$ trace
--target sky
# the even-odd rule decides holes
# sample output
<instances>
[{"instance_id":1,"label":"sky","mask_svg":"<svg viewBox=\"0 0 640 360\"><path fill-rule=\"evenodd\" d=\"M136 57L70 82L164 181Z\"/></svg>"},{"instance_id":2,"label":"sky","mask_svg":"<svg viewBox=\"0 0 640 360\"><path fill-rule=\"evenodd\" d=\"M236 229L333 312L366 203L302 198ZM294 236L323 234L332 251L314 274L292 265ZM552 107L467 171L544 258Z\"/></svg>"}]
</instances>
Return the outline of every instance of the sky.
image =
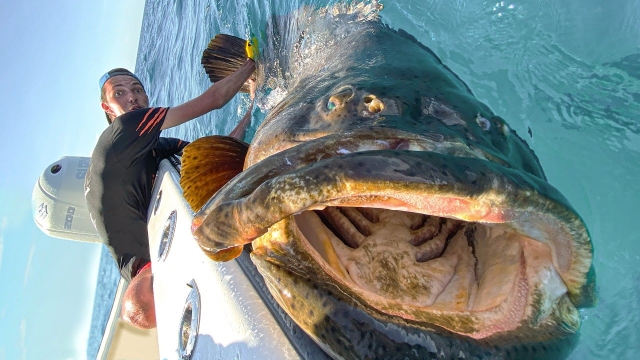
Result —
<instances>
[{"instance_id":1,"label":"sky","mask_svg":"<svg viewBox=\"0 0 640 360\"><path fill-rule=\"evenodd\" d=\"M0 147L3 165L0 169L0 359L85 359L101 245L56 239L44 235L36 226L32 217L31 194L39 175L54 162L64 156L90 156L98 136L107 125L99 104L98 80L103 73L115 67L124 67L134 70L145 0L27 0L15 1L1 0L0 5L0 80Z\"/></svg>"}]
</instances>

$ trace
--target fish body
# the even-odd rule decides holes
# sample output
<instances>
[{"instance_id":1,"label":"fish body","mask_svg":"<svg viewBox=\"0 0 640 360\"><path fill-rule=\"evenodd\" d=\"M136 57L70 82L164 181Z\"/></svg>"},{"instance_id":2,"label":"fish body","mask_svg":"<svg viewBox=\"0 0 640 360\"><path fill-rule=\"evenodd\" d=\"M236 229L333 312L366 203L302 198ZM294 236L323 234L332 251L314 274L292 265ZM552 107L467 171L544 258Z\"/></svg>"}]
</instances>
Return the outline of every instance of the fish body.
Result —
<instances>
[{"instance_id":1,"label":"fish body","mask_svg":"<svg viewBox=\"0 0 640 360\"><path fill-rule=\"evenodd\" d=\"M389 28L379 21L375 2L346 10L301 10L297 15L272 21L267 31L272 42L261 40L264 66L259 78L264 87L274 83L286 89L281 101L270 110L248 148L243 171L223 186L195 215L192 229L195 239L205 252L213 255L252 243L251 257L278 303L328 354L337 359L378 358L564 358L575 344L580 324L579 307L592 306L596 301L592 243L586 226L564 196L547 181L537 157L524 140L487 106L475 98L470 88L429 49L406 32Z\"/></svg>"}]
</instances>

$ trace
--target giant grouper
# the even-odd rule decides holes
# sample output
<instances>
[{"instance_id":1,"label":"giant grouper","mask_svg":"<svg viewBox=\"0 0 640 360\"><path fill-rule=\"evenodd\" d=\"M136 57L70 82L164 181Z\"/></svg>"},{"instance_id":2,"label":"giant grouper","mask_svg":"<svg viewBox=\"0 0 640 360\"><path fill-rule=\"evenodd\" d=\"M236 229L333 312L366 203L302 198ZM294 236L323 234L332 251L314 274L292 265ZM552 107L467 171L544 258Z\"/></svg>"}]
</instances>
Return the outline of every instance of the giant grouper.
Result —
<instances>
[{"instance_id":1,"label":"giant grouper","mask_svg":"<svg viewBox=\"0 0 640 360\"><path fill-rule=\"evenodd\" d=\"M216 261L227 261L239 255L244 245L251 243L251 258L281 308L334 359L516 358L565 358L575 344L581 321L578 308L593 305L596 301L592 243L584 222L561 193L548 183L535 153L509 125L475 97L467 85L428 48L406 32L385 26L378 17L379 4L375 3L342 5L321 9L303 9L289 16L274 18L266 28L256 79L263 88L278 88L284 95L259 127L251 144L220 136L205 137L192 143L184 151L181 183L185 197L197 213L192 223L193 236L203 251Z\"/></svg>"}]
</instances>

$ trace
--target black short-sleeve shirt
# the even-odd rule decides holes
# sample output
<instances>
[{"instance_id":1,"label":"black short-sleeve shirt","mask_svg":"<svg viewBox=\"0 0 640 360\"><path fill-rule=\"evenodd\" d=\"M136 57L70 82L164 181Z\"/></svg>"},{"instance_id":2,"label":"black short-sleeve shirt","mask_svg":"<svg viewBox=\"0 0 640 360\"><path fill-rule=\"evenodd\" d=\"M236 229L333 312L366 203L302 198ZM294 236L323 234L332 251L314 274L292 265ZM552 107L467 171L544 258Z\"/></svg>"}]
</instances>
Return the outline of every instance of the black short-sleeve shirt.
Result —
<instances>
[{"instance_id":1,"label":"black short-sleeve shirt","mask_svg":"<svg viewBox=\"0 0 640 360\"><path fill-rule=\"evenodd\" d=\"M147 215L154 179L161 159L180 152L188 143L178 139L159 137L168 108L147 108L126 113L116 118L112 123L101 135L93 152L89 169L85 181L85 196L92 221L100 237L108 247L119 267L122 276L129 281L135 275L137 270L150 260L147 226Z\"/></svg>"}]
</instances>

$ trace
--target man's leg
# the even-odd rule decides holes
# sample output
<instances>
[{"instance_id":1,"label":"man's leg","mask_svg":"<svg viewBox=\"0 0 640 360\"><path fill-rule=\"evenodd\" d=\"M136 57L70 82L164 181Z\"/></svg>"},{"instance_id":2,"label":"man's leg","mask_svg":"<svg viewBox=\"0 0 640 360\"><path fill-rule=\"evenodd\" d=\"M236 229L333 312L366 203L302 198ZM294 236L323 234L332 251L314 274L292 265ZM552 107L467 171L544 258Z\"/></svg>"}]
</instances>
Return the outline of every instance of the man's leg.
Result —
<instances>
[{"instance_id":1,"label":"man's leg","mask_svg":"<svg viewBox=\"0 0 640 360\"><path fill-rule=\"evenodd\" d=\"M144 269L133 278L125 291L121 305L121 315L123 320L128 323L142 329L150 329L156 327L156 322L155 303L153 289L153 275L150 267Z\"/></svg>"},{"instance_id":2,"label":"man's leg","mask_svg":"<svg viewBox=\"0 0 640 360\"><path fill-rule=\"evenodd\" d=\"M252 101L247 112L242 119L238 124L229 134L229 136L236 138L240 140L243 140L246 134L246 131L250 123L253 107L255 100L256 82L252 79L247 80L250 84L250 97Z\"/></svg>"}]
</instances>

